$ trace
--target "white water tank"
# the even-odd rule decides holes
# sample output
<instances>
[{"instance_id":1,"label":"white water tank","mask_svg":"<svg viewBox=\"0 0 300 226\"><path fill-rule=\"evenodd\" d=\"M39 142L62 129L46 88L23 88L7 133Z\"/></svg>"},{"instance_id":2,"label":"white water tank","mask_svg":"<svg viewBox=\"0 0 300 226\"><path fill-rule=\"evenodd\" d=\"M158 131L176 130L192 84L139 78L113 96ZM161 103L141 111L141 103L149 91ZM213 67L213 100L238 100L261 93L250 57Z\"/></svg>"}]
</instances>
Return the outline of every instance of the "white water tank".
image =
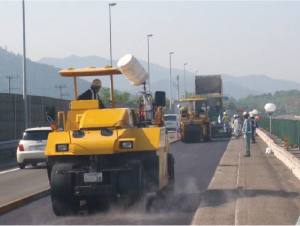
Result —
<instances>
[{"instance_id":1,"label":"white water tank","mask_svg":"<svg viewBox=\"0 0 300 226\"><path fill-rule=\"evenodd\" d=\"M146 71L142 66L132 54L128 54L124 56L119 60L117 65L120 70L131 83L133 85L138 86L144 83L149 77L148 73Z\"/></svg>"}]
</instances>

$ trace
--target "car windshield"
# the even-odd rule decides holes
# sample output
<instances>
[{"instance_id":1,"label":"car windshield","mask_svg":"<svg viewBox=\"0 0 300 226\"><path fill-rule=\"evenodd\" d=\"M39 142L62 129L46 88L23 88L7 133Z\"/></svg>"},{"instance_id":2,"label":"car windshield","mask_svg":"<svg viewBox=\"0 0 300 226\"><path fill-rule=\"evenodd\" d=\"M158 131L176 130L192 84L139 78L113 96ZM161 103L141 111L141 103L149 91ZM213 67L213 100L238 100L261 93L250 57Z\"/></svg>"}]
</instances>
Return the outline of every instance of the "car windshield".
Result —
<instances>
[{"instance_id":1,"label":"car windshield","mask_svg":"<svg viewBox=\"0 0 300 226\"><path fill-rule=\"evenodd\" d=\"M23 140L47 140L48 138L48 134L52 131L46 130L40 130L38 131L26 131L23 136Z\"/></svg>"},{"instance_id":2,"label":"car windshield","mask_svg":"<svg viewBox=\"0 0 300 226\"><path fill-rule=\"evenodd\" d=\"M165 116L165 121L176 121L176 119L177 121L176 116Z\"/></svg>"}]
</instances>

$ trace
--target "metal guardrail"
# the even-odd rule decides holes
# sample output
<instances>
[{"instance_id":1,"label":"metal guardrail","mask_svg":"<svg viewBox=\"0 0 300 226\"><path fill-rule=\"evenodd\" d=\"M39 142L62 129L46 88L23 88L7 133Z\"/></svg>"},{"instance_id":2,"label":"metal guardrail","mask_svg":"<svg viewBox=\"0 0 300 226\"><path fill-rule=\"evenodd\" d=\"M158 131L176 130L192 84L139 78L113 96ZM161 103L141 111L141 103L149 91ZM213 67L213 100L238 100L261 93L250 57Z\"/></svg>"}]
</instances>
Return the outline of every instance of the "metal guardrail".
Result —
<instances>
[{"instance_id":1,"label":"metal guardrail","mask_svg":"<svg viewBox=\"0 0 300 226\"><path fill-rule=\"evenodd\" d=\"M9 159L15 157L16 152L18 144L19 144L19 140L12 140L8 141L4 141L0 142L0 162L5 161L7 159Z\"/></svg>"},{"instance_id":2,"label":"metal guardrail","mask_svg":"<svg viewBox=\"0 0 300 226\"><path fill-rule=\"evenodd\" d=\"M15 146L15 149L18 145L20 140L12 140L8 141L4 141L0 142L0 150L10 148L14 148Z\"/></svg>"}]
</instances>

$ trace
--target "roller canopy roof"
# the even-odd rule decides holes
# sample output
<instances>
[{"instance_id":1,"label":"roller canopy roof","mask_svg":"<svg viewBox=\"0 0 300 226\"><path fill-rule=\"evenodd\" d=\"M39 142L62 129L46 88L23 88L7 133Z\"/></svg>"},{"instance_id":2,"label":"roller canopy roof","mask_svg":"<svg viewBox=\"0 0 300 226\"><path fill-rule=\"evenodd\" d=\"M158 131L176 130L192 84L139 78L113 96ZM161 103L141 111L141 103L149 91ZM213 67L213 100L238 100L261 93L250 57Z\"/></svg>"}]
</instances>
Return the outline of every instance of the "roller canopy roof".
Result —
<instances>
[{"instance_id":1,"label":"roller canopy roof","mask_svg":"<svg viewBox=\"0 0 300 226\"><path fill-rule=\"evenodd\" d=\"M89 68L77 69L70 68L66 70L60 70L59 73L64 77L72 77L91 76L101 76L118 74L122 74L120 70L116 68L105 68L87 67Z\"/></svg>"}]
</instances>

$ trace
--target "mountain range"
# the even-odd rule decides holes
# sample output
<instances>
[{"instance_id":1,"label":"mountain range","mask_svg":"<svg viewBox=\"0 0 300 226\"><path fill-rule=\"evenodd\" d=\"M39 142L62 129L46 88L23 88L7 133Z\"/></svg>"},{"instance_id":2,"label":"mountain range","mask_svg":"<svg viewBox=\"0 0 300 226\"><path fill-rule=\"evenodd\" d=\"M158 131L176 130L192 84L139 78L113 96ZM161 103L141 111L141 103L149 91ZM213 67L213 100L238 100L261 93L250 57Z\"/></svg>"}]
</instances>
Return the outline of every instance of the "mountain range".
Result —
<instances>
[{"instance_id":1,"label":"mountain range","mask_svg":"<svg viewBox=\"0 0 300 226\"><path fill-rule=\"evenodd\" d=\"M59 89L54 87L61 85L67 86L61 91L68 96L63 96L64 99L74 99L74 89L73 80L69 78L64 78L58 75L59 69L65 69L70 67L75 68L82 68L91 66L102 67L109 65L109 60L96 56L81 57L72 55L64 58L53 58L45 57L36 62L27 59L27 85L28 83L27 94L32 95L47 96L57 98L61 97ZM295 82L273 79L265 75L252 75L241 77L237 77L230 75L222 74L224 95L227 95L236 99L240 99L249 95L256 95L266 93L274 93L275 91L292 90L300 90L300 84ZM11 93L22 93L22 56L8 51L0 47L0 92L8 92L8 80L5 76L14 75L18 75L18 79L11 79ZM154 63L150 63L150 71L151 91L160 90L169 93L169 79L170 69ZM115 89L122 91L127 91L133 94L137 91L141 91L141 87L135 87L130 84L124 76L115 76ZM194 92L194 86L195 74L187 70L185 71L186 79L186 89L190 92ZM91 77L78 79L79 94L89 88L91 81L95 78ZM182 96L184 87L183 77L184 71L180 69L172 68L172 78L174 83L176 75L180 75L180 96ZM103 87L109 87L109 81L107 77L102 77ZM177 96L177 91L174 86L172 90L174 100ZM147 69L147 61L139 60L143 67ZM117 66L117 61L113 61L113 66Z\"/></svg>"},{"instance_id":2,"label":"mountain range","mask_svg":"<svg viewBox=\"0 0 300 226\"><path fill-rule=\"evenodd\" d=\"M292 90L300 90L300 85L299 83L283 80L274 79L264 75L252 75L240 77L224 74L222 74L223 84L223 90L224 94L237 99L243 98L249 95L257 95L265 93L273 93L277 91ZM37 62L55 66L59 68L69 68L67 67L81 68L90 66L103 67L110 64L110 60L96 56L79 57L79 56L72 55L65 58L42 58ZM151 87L154 87L153 90L161 90L169 92L169 79L170 69L154 63L150 63L150 73ZM117 78L120 80L115 80L116 88L122 91L126 91L131 92L141 90L134 87L124 78ZM185 71L186 79L186 88L188 92L194 92L194 84L195 74L187 70ZM183 95L184 80L183 79L184 71L176 68L172 68L172 78L175 83L176 74L180 76L180 96ZM147 69L147 61L139 60L143 67ZM177 90L173 86L173 98L176 98ZM113 65L117 66L117 61L113 61Z\"/></svg>"}]
</instances>

